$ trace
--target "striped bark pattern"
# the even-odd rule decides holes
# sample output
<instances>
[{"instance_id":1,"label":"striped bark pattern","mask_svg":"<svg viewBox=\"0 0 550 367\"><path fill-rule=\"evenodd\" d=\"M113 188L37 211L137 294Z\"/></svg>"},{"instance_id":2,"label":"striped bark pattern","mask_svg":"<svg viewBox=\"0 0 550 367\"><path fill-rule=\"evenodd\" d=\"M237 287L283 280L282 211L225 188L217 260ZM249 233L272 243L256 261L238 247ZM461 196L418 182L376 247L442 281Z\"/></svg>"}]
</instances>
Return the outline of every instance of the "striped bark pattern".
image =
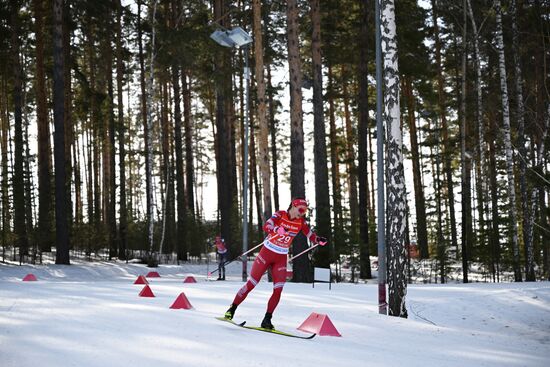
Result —
<instances>
[{"instance_id":1,"label":"striped bark pattern","mask_svg":"<svg viewBox=\"0 0 550 367\"><path fill-rule=\"evenodd\" d=\"M507 83L502 24L502 10L500 0L495 1L497 30L496 35L496 47L498 51L499 59L500 80L502 105L503 123L503 128L502 130L504 137L506 160L506 167L508 180L509 214L512 240L513 262L515 281L522 281L522 276L520 266L518 236L516 203L515 182L511 136L509 102L507 87Z\"/></svg>"},{"instance_id":2,"label":"striped bark pattern","mask_svg":"<svg viewBox=\"0 0 550 367\"><path fill-rule=\"evenodd\" d=\"M386 125L387 142L386 155L386 185L387 191L386 228L387 232L386 237L388 268L389 314L394 316L407 317L407 311L405 306L406 286L407 282L406 271L406 259L405 236L406 223L405 219L406 211L406 193L403 163L403 148L402 133L400 121L400 110L398 61L396 37L395 8L393 0L383 0L381 4L381 18L382 27L381 31L384 75L384 112L383 119Z\"/></svg>"}]
</instances>

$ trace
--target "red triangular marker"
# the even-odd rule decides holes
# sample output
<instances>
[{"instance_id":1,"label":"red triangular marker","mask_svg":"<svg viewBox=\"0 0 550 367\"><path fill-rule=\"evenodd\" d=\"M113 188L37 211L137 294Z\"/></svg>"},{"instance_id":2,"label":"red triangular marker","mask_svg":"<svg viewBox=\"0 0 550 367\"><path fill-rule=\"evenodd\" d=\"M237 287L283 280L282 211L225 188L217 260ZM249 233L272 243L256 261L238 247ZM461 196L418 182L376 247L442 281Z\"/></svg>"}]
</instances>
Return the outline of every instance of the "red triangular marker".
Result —
<instances>
[{"instance_id":1,"label":"red triangular marker","mask_svg":"<svg viewBox=\"0 0 550 367\"><path fill-rule=\"evenodd\" d=\"M148 284L148 282L146 278L142 275L139 275L133 284Z\"/></svg>"},{"instance_id":2,"label":"red triangular marker","mask_svg":"<svg viewBox=\"0 0 550 367\"><path fill-rule=\"evenodd\" d=\"M160 274L159 273L155 271L153 271L149 272L146 276L146 277L151 278L160 278Z\"/></svg>"},{"instance_id":3,"label":"red triangular marker","mask_svg":"<svg viewBox=\"0 0 550 367\"><path fill-rule=\"evenodd\" d=\"M148 285L145 285L145 286L139 294L140 297L155 297L155 296L152 291Z\"/></svg>"},{"instance_id":4,"label":"red triangular marker","mask_svg":"<svg viewBox=\"0 0 550 367\"><path fill-rule=\"evenodd\" d=\"M192 276L188 276L188 278L187 276L183 282L184 283L197 283L196 279Z\"/></svg>"},{"instance_id":5,"label":"red triangular marker","mask_svg":"<svg viewBox=\"0 0 550 367\"><path fill-rule=\"evenodd\" d=\"M35 275L31 273L27 274L22 280L23 281L37 281L37 279Z\"/></svg>"},{"instance_id":6,"label":"red triangular marker","mask_svg":"<svg viewBox=\"0 0 550 367\"><path fill-rule=\"evenodd\" d=\"M169 307L172 309L191 309L193 308L189 301L183 292L175 299L174 303Z\"/></svg>"},{"instance_id":7,"label":"red triangular marker","mask_svg":"<svg viewBox=\"0 0 550 367\"><path fill-rule=\"evenodd\" d=\"M336 336L341 337L341 334L337 331L335 327L327 315L323 314L311 313L311 315L296 329L307 332L314 333L320 336Z\"/></svg>"}]
</instances>

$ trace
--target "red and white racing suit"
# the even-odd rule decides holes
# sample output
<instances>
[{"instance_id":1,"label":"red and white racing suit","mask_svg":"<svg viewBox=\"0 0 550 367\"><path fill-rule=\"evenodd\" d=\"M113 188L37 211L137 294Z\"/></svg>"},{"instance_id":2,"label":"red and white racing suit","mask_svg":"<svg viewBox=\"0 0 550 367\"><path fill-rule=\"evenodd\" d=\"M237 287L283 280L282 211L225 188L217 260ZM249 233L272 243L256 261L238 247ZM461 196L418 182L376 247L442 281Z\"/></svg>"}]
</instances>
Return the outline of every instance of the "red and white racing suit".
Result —
<instances>
[{"instance_id":1,"label":"red and white racing suit","mask_svg":"<svg viewBox=\"0 0 550 367\"><path fill-rule=\"evenodd\" d=\"M282 290L286 281L287 261L287 256L290 247L296 235L301 231L310 241L315 243L317 240L317 235L312 232L304 218L300 217L291 220L287 212L282 210L274 213L270 219L263 225L263 230L268 234L263 243L263 247L253 263L249 279L236 295L233 304L238 305L244 301L250 291L256 286L267 269L271 266L273 282L273 292L268 303L267 312L272 313L279 302ZM287 233L286 235L281 235L276 232L277 227L283 227Z\"/></svg>"}]
</instances>

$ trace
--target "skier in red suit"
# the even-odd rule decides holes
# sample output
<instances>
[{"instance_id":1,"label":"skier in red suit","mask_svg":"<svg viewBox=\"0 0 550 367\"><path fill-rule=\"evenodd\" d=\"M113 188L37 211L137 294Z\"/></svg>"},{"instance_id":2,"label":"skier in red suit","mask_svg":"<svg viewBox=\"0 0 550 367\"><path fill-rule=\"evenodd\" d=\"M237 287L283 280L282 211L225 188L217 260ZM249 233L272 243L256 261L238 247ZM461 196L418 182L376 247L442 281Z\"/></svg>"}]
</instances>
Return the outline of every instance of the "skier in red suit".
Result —
<instances>
[{"instance_id":1,"label":"skier in red suit","mask_svg":"<svg viewBox=\"0 0 550 367\"><path fill-rule=\"evenodd\" d=\"M287 256L293 240L300 231L308 238L310 242L324 246L328 241L324 238L316 235L310 228L305 218L308 208L306 200L301 198L297 198L292 201L287 211L282 210L275 212L269 220L264 224L263 229L267 234L260 252L253 263L249 279L236 295L232 304L225 314L225 318L232 319L236 309L245 299L249 293L256 286L267 269L271 267L273 282L273 292L268 302L267 311L261 325L262 328L275 329L271 322L272 315L280 299L283 287L286 281L287 263Z\"/></svg>"}]
</instances>

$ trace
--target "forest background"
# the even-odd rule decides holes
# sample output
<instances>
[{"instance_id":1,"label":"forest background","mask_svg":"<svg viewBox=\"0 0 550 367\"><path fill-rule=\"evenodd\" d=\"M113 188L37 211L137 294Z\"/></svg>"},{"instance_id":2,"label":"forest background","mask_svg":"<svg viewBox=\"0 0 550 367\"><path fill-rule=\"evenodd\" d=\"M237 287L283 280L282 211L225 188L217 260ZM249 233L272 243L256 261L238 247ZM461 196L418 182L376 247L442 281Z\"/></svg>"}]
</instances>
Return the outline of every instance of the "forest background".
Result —
<instances>
[{"instance_id":1,"label":"forest background","mask_svg":"<svg viewBox=\"0 0 550 367\"><path fill-rule=\"evenodd\" d=\"M68 265L72 256L126 260L139 258L150 263L200 260L219 232L235 256L242 251L245 99L244 57L250 64L248 199L249 249L263 239L262 223L275 209L285 209L290 197L306 196L312 204L309 219L318 232L329 238L330 245L294 263L295 281L311 281L311 265L351 267L351 280L372 278L370 256L377 255L377 163L375 35L374 1L266 1L192 0L110 1L12 0L0 3L0 159L2 260L39 263L48 256ZM398 129L385 131L387 140L398 130L402 138L402 161L394 162L388 152L386 186L388 194L396 189L390 167L403 167L405 210L397 214L406 228L398 245L409 269L432 263L436 281L448 282L454 264L461 264L459 281L469 282L468 274L474 266L490 281L550 279L550 248L548 151L550 4L545 1L399 1L395 3L396 76L384 66L384 93L399 105ZM222 48L209 37L212 31L240 26L255 38L249 50ZM382 44L389 50L387 13L394 1L382 1ZM308 246L304 237L295 241L295 254Z\"/></svg>"}]
</instances>

